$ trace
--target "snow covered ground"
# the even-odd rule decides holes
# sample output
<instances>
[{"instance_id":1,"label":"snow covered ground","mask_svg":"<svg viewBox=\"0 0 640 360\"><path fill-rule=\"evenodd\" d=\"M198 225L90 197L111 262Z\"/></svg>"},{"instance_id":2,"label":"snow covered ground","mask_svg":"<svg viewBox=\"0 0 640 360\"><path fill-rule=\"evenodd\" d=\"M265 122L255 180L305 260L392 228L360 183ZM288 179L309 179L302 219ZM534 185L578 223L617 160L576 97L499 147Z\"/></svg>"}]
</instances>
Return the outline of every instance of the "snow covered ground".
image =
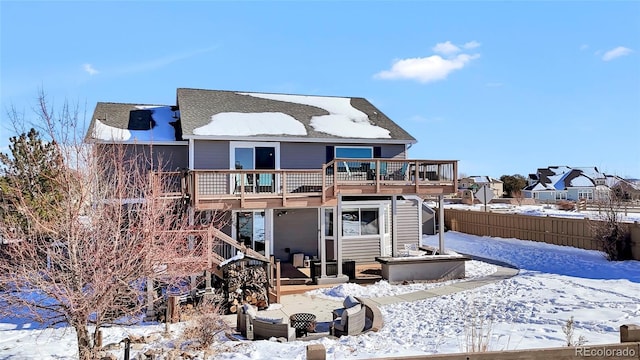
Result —
<instances>
[{"instance_id":1,"label":"snow covered ground","mask_svg":"<svg viewBox=\"0 0 640 360\"><path fill-rule=\"evenodd\" d=\"M522 205L517 205L497 203L498 204L488 204L488 210L493 212L508 213L535 216L547 216L582 219L586 218L593 219L601 219L604 214L594 210L584 211L570 211L557 209L556 205L550 204ZM484 211L483 205L477 204L472 205L460 204L445 204L445 208L476 211ZM640 221L640 212L629 211L625 214L620 213L620 221L630 222ZM438 205L433 202L429 205L434 209Z\"/></svg>"},{"instance_id":2,"label":"snow covered ground","mask_svg":"<svg viewBox=\"0 0 640 360\"><path fill-rule=\"evenodd\" d=\"M466 348L465 329L482 324L484 331L490 332L490 349L495 350L564 346L566 340L562 327L571 316L575 321L575 338L582 335L590 345L619 342L619 325L632 323L640 324L640 261L606 262L603 253L521 240L481 237L448 231L445 235L446 248L456 251L509 262L522 269L518 276L472 290L414 302L399 303L380 307L385 324L381 332L345 337L335 340L327 338L315 341L325 345L329 359L357 358L461 352ZM66 329L41 330L18 319L2 319L0 323L0 357L4 359L61 359L74 358L75 338L73 331ZM225 341L215 359L304 359L307 342L280 343L267 341L244 343ZM443 284L390 285L384 281L367 287L353 284L345 284L312 293L316 296L334 297L341 300L347 295L370 297L398 294ZM117 342L129 334L157 334L163 331L162 325L151 325L106 329L104 343ZM494 265L473 261L470 265L470 276L481 276L492 273L495 269ZM437 236L424 236L423 244L435 246L438 240ZM170 346L170 340L157 339L157 343Z\"/></svg>"}]
</instances>

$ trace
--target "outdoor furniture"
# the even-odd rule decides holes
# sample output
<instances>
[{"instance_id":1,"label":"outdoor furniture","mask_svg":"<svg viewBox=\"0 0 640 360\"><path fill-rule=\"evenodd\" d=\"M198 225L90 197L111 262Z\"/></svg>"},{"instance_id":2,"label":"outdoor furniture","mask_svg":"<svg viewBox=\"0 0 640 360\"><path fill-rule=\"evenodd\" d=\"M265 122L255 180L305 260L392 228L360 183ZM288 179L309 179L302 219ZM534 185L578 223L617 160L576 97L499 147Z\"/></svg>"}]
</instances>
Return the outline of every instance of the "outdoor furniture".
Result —
<instances>
[{"instance_id":1,"label":"outdoor furniture","mask_svg":"<svg viewBox=\"0 0 640 360\"><path fill-rule=\"evenodd\" d=\"M257 317L253 319L253 329L254 339L269 339L273 337L278 338L283 338L289 341L294 341L296 338L296 332L294 328L292 328L288 322L284 322L284 319L269 319Z\"/></svg>"},{"instance_id":2,"label":"outdoor furniture","mask_svg":"<svg viewBox=\"0 0 640 360\"><path fill-rule=\"evenodd\" d=\"M307 336L309 331L315 331L316 321L316 315L309 313L296 313L290 316L290 323L291 327L295 328L297 337Z\"/></svg>"},{"instance_id":3,"label":"outdoor furniture","mask_svg":"<svg viewBox=\"0 0 640 360\"><path fill-rule=\"evenodd\" d=\"M255 306L249 304L245 304L238 308L237 317L237 330L245 337L250 340L259 339L268 339L272 337L280 338L284 338L288 341L294 341L296 337L295 329L290 326L288 322L286 322L284 318L267 318L259 317Z\"/></svg>"},{"instance_id":4,"label":"outdoor furniture","mask_svg":"<svg viewBox=\"0 0 640 360\"><path fill-rule=\"evenodd\" d=\"M334 319L330 328L330 334L335 336L350 335L356 335L361 333L365 329L366 315L366 307L355 298L349 295L343 302L344 308L335 309L332 314Z\"/></svg>"}]
</instances>

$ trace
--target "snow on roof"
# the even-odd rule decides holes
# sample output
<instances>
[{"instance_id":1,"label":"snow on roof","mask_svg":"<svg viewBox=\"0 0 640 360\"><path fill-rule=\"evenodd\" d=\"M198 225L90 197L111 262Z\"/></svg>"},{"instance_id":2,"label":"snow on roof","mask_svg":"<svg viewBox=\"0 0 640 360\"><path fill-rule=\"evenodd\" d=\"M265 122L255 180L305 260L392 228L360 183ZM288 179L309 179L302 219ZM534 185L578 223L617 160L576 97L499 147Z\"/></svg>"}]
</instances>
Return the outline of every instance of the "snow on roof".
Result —
<instances>
[{"instance_id":1,"label":"snow on roof","mask_svg":"<svg viewBox=\"0 0 640 360\"><path fill-rule=\"evenodd\" d=\"M236 136L267 135L306 135L307 133L303 124L295 119L291 116L283 113L275 112L249 113L229 112L224 112L212 116L210 122L206 125L193 129L194 135L223 135Z\"/></svg>"},{"instance_id":2,"label":"snow on roof","mask_svg":"<svg viewBox=\"0 0 640 360\"><path fill-rule=\"evenodd\" d=\"M327 111L330 115L313 116L309 124L317 131L340 137L375 138L391 138L389 130L383 128L372 124L366 114L352 106L350 98L294 95L255 93L240 93L238 94L279 101L295 103L317 107Z\"/></svg>"},{"instance_id":3,"label":"snow on roof","mask_svg":"<svg viewBox=\"0 0 640 360\"><path fill-rule=\"evenodd\" d=\"M537 183L529 190L534 191L538 191L549 190L553 190L553 188L545 184L539 183Z\"/></svg>"},{"instance_id":4,"label":"snow on roof","mask_svg":"<svg viewBox=\"0 0 640 360\"><path fill-rule=\"evenodd\" d=\"M549 170L555 174L558 175L560 175L571 171L571 168L567 166L552 166L547 169Z\"/></svg>"},{"instance_id":5,"label":"snow on roof","mask_svg":"<svg viewBox=\"0 0 640 360\"><path fill-rule=\"evenodd\" d=\"M111 141L131 142L142 141L176 141L175 128L169 123L175 121L173 117L174 113L169 106L136 106L136 109L145 110L151 110L153 119L155 123L153 127L149 130L133 130L118 128L107 125L96 118L93 134L93 138L100 140Z\"/></svg>"},{"instance_id":6,"label":"snow on roof","mask_svg":"<svg viewBox=\"0 0 640 360\"><path fill-rule=\"evenodd\" d=\"M594 185L593 181L588 177L584 175L581 175L571 180L569 186L574 187L593 187Z\"/></svg>"},{"instance_id":7,"label":"snow on roof","mask_svg":"<svg viewBox=\"0 0 640 360\"><path fill-rule=\"evenodd\" d=\"M493 178L489 176L472 176L468 177L471 179L476 183L490 183L503 182L501 181Z\"/></svg>"},{"instance_id":8,"label":"snow on roof","mask_svg":"<svg viewBox=\"0 0 640 360\"><path fill-rule=\"evenodd\" d=\"M575 170L579 170L580 171L587 176L594 180L599 178L603 178L605 176L595 167L576 167Z\"/></svg>"}]
</instances>

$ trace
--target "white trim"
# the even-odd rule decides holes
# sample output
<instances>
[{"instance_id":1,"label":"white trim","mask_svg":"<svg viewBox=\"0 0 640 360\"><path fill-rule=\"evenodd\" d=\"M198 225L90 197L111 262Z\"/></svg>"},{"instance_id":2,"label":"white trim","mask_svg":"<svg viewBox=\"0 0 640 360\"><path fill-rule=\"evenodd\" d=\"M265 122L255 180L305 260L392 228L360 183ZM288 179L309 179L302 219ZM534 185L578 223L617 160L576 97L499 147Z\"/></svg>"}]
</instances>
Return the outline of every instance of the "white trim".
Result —
<instances>
[{"instance_id":1,"label":"white trim","mask_svg":"<svg viewBox=\"0 0 640 360\"><path fill-rule=\"evenodd\" d=\"M195 162L194 158L195 152L195 143L193 139L189 139L188 144L188 163L189 169L193 170Z\"/></svg>"},{"instance_id":2,"label":"white trim","mask_svg":"<svg viewBox=\"0 0 640 360\"><path fill-rule=\"evenodd\" d=\"M307 142L328 144L335 143L351 143L384 144L405 144L405 149L410 144L415 144L418 140L386 139L352 138L342 138L338 137L318 138L296 137L280 137L250 136L245 136L231 137L227 135L223 136L197 135L183 135L183 139L206 140L241 141L245 141L249 142L253 141L270 142Z\"/></svg>"},{"instance_id":3,"label":"white trim","mask_svg":"<svg viewBox=\"0 0 640 360\"><path fill-rule=\"evenodd\" d=\"M229 169L235 170L235 148L253 148L254 150L253 157L254 155L254 168L255 166L255 147L273 147L275 150L275 169L280 169L280 142L267 142L245 141L229 141Z\"/></svg>"},{"instance_id":4,"label":"white trim","mask_svg":"<svg viewBox=\"0 0 640 360\"><path fill-rule=\"evenodd\" d=\"M113 144L122 145L157 145L184 146L188 145L188 141L134 141L130 142L126 141L113 141L103 140L89 139L87 142L95 144L106 144L115 145Z\"/></svg>"},{"instance_id":5,"label":"white trim","mask_svg":"<svg viewBox=\"0 0 640 360\"><path fill-rule=\"evenodd\" d=\"M274 241L273 243L274 229L273 223L274 215L274 208L269 208L264 210L265 234L264 233L265 239L265 255L268 259L274 252Z\"/></svg>"}]
</instances>

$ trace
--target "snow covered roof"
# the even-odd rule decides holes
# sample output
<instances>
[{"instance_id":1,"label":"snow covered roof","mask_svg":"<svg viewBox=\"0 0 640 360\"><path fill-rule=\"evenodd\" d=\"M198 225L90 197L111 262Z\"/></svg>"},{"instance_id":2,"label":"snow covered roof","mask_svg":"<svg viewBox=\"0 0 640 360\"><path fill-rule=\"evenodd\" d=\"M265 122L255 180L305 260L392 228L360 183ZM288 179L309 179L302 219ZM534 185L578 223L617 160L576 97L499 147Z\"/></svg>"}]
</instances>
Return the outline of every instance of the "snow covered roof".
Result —
<instances>
[{"instance_id":1,"label":"snow covered roof","mask_svg":"<svg viewBox=\"0 0 640 360\"><path fill-rule=\"evenodd\" d=\"M468 178L472 180L473 182L477 184L488 183L502 183L502 181L498 179L493 178L489 176L469 176Z\"/></svg>"},{"instance_id":2,"label":"snow covered roof","mask_svg":"<svg viewBox=\"0 0 640 360\"><path fill-rule=\"evenodd\" d=\"M85 139L92 141L135 143L152 142L176 142L191 138L219 140L254 140L262 138L267 140L291 141L411 144L417 142L414 138L365 99L358 98L237 92L181 88L177 90L177 106L110 103L101 102L97 104Z\"/></svg>"},{"instance_id":3,"label":"snow covered roof","mask_svg":"<svg viewBox=\"0 0 640 360\"><path fill-rule=\"evenodd\" d=\"M220 139L225 138L270 137L299 139L307 141L352 140L375 142L416 143L415 139L364 98L316 96L239 92L180 88L178 92L178 105L181 111L181 124L184 137Z\"/></svg>"},{"instance_id":4,"label":"snow covered roof","mask_svg":"<svg viewBox=\"0 0 640 360\"><path fill-rule=\"evenodd\" d=\"M600 173L596 167L589 167L573 168L566 166L551 166L547 168L540 168L537 172L538 182L525 188L525 190L535 191L550 190L565 190L572 187L594 187L595 183L594 179L599 178L603 178L604 174Z\"/></svg>"},{"instance_id":5,"label":"snow covered roof","mask_svg":"<svg viewBox=\"0 0 640 360\"><path fill-rule=\"evenodd\" d=\"M179 113L173 107L166 105L152 105L109 103L99 102L96 107L86 136L87 140L128 143L163 142L177 142L177 120Z\"/></svg>"}]
</instances>

